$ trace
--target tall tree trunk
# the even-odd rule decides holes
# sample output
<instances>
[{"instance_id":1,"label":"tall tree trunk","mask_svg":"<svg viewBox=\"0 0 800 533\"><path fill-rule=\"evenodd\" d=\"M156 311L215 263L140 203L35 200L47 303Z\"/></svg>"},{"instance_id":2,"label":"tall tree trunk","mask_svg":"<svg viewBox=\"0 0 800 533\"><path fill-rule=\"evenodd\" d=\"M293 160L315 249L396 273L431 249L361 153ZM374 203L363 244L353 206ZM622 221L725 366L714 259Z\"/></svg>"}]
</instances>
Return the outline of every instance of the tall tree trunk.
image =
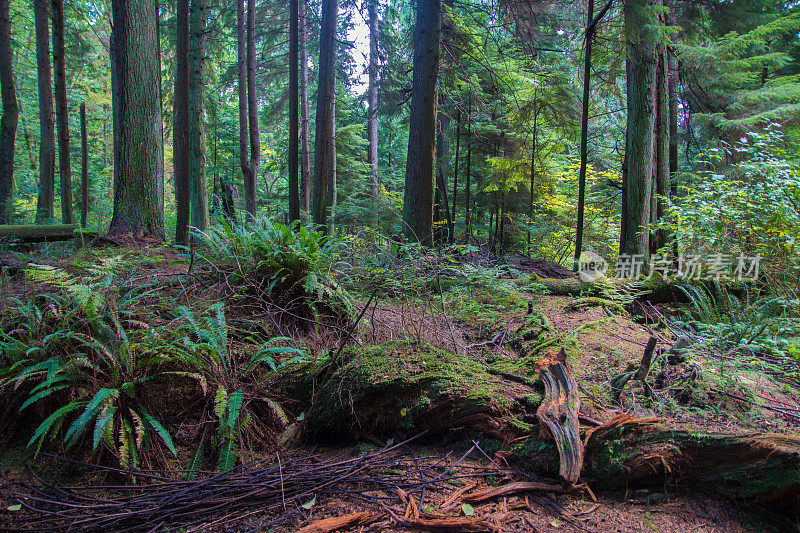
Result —
<instances>
[{"instance_id":1,"label":"tall tree trunk","mask_svg":"<svg viewBox=\"0 0 800 533\"><path fill-rule=\"evenodd\" d=\"M450 233L450 244L455 240L455 230L454 226L456 218L457 187L458 181L459 158L460 148L461 126L461 111L459 107L456 116L456 146L454 160L453 185L452 192L452 210L450 218L450 222L452 226Z\"/></svg>"},{"instance_id":2,"label":"tall tree trunk","mask_svg":"<svg viewBox=\"0 0 800 533\"><path fill-rule=\"evenodd\" d=\"M14 83L12 60L10 12L10 0L0 0L0 92L2 96L2 119L0 119L0 224L9 224L13 221L14 157L15 141L19 117L19 110Z\"/></svg>"},{"instance_id":3,"label":"tall tree trunk","mask_svg":"<svg viewBox=\"0 0 800 533\"><path fill-rule=\"evenodd\" d=\"M250 205L255 205L255 183L249 166L249 138L248 115L247 82L247 35L246 14L244 6L244 0L237 0L237 70L238 92L239 124L239 137L240 167L243 175L245 203L245 210L250 216L254 216L255 208Z\"/></svg>"},{"instance_id":4,"label":"tall tree trunk","mask_svg":"<svg viewBox=\"0 0 800 533\"><path fill-rule=\"evenodd\" d=\"M53 104L50 41L48 28L50 0L34 0L34 5L39 101L40 143L39 158L40 162L39 187L37 202L36 223L43 223L54 218L54 197L55 189L54 182L55 150Z\"/></svg>"},{"instance_id":5,"label":"tall tree trunk","mask_svg":"<svg viewBox=\"0 0 800 533\"><path fill-rule=\"evenodd\" d=\"M238 69L239 113L240 135L240 163L244 178L245 200L246 211L251 218L255 218L257 211L257 179L260 162L260 141L257 104L257 97L255 87L255 41L254 37L255 17L255 0L248 0L247 17L245 21L243 1L237 3Z\"/></svg>"},{"instance_id":6,"label":"tall tree trunk","mask_svg":"<svg viewBox=\"0 0 800 533\"><path fill-rule=\"evenodd\" d=\"M191 225L201 231L207 230L209 223L208 194L206 172L204 88L205 69L207 12L208 0L192 0L190 10L190 23L189 74L189 154Z\"/></svg>"},{"instance_id":7,"label":"tall tree trunk","mask_svg":"<svg viewBox=\"0 0 800 533\"><path fill-rule=\"evenodd\" d=\"M255 22L256 0L248 0L247 23L247 88L250 153L250 159L249 163L251 182L249 191L248 211L254 218L257 213L257 182L261 161L261 150L258 114L258 103L255 80L256 72Z\"/></svg>"},{"instance_id":8,"label":"tall tree trunk","mask_svg":"<svg viewBox=\"0 0 800 533\"><path fill-rule=\"evenodd\" d=\"M306 9L306 0L300 0L299 9L300 28L299 33L300 57L300 95L301 117L301 168L300 173L301 205L304 212L310 212L310 171L311 167L310 160L310 117L308 87L308 48L307 44L308 32Z\"/></svg>"},{"instance_id":9,"label":"tall tree trunk","mask_svg":"<svg viewBox=\"0 0 800 533\"><path fill-rule=\"evenodd\" d=\"M53 13L52 24L52 32L54 67L54 79L56 118L56 124L58 136L59 169L61 196L62 223L67 224L73 223L73 199L71 177L69 125L66 84L63 0L52 0Z\"/></svg>"},{"instance_id":10,"label":"tall tree trunk","mask_svg":"<svg viewBox=\"0 0 800 533\"><path fill-rule=\"evenodd\" d=\"M591 62L592 41L593 33L591 25L594 17L594 0L588 0L587 17L587 24L585 38L585 43L582 110L581 127L580 162L576 232L576 236L573 269L577 272L582 248L586 176L588 159L588 133Z\"/></svg>"},{"instance_id":11,"label":"tall tree trunk","mask_svg":"<svg viewBox=\"0 0 800 533\"><path fill-rule=\"evenodd\" d=\"M445 170L449 157L449 144L446 137L446 132L449 126L449 118L439 113L437 123L438 136L436 153L438 161L438 173L436 179L436 184L434 204L434 223L441 223L442 219L446 221L446 226L439 225L439 229L435 229L435 242L441 243L449 239L451 231L450 225L451 220L450 216L449 203L447 199L447 182Z\"/></svg>"},{"instance_id":12,"label":"tall tree trunk","mask_svg":"<svg viewBox=\"0 0 800 533\"><path fill-rule=\"evenodd\" d=\"M669 143L669 173L670 177L669 196L674 197L677 193L677 183L675 177L678 170L678 122L677 118L678 112L679 66L677 58L673 52L668 47L667 52L667 77L668 121ZM669 4L670 10L667 14L667 25L674 25L676 4L675 0L670 0ZM673 235L665 235L665 239L673 241L672 250L673 258L677 263L678 257L678 244ZM672 40L676 39L673 33Z\"/></svg>"},{"instance_id":13,"label":"tall tree trunk","mask_svg":"<svg viewBox=\"0 0 800 533\"><path fill-rule=\"evenodd\" d=\"M653 212L651 217L655 223L661 221L666 211L667 201L670 195L670 148L668 76L667 53L666 46L659 44L659 52L655 100L656 105L655 142L656 162L654 188L654 201L651 205ZM667 244L667 237L664 229L658 229L653 234L653 246L651 252L654 252Z\"/></svg>"},{"instance_id":14,"label":"tall tree trunk","mask_svg":"<svg viewBox=\"0 0 800 533\"><path fill-rule=\"evenodd\" d=\"M369 76L368 97L368 112L369 116L368 125L369 149L368 158L373 198L376 203L379 197L378 158L378 123L377 119L378 111L378 17L377 7L378 0L368 0L368 14L370 49L368 72Z\"/></svg>"},{"instance_id":15,"label":"tall tree trunk","mask_svg":"<svg viewBox=\"0 0 800 533\"><path fill-rule=\"evenodd\" d=\"M298 0L290 0L289 21L290 32L289 39L289 120L288 167L289 172L288 183L289 216L290 220L300 220L300 201L299 197L298 168L299 119L298 115L299 85L299 67L298 50L299 30L298 26L299 18L299 11Z\"/></svg>"},{"instance_id":16,"label":"tall tree trunk","mask_svg":"<svg viewBox=\"0 0 800 533\"><path fill-rule=\"evenodd\" d=\"M330 206L327 227L329 232L333 232L334 227L336 220L336 214L338 203L338 175L336 139L336 119L335 82L334 85L333 120L334 140L332 144L333 153L331 159L331 167L330 178L328 182L328 196L330 200Z\"/></svg>"},{"instance_id":17,"label":"tall tree trunk","mask_svg":"<svg viewBox=\"0 0 800 533\"><path fill-rule=\"evenodd\" d=\"M470 221L471 207L470 203L471 199L471 164L472 160L471 117L472 98L471 95L468 106L467 121L467 137L466 141L468 146L467 151L467 157L465 173L465 185L464 189L465 205L465 229L464 233L465 237L465 242L469 242L471 236Z\"/></svg>"},{"instance_id":18,"label":"tall tree trunk","mask_svg":"<svg viewBox=\"0 0 800 533\"><path fill-rule=\"evenodd\" d=\"M88 171L88 145L87 128L86 105L83 101L80 105L81 152L81 226L85 228L88 222L89 196Z\"/></svg>"},{"instance_id":19,"label":"tall tree trunk","mask_svg":"<svg viewBox=\"0 0 800 533\"><path fill-rule=\"evenodd\" d=\"M336 0L323 0L320 41L319 76L316 110L316 123L314 169L312 199L312 218L314 223L321 226L327 226L331 201L331 185L335 177L335 92L334 87L335 75L334 66L338 8Z\"/></svg>"},{"instance_id":20,"label":"tall tree trunk","mask_svg":"<svg viewBox=\"0 0 800 533\"><path fill-rule=\"evenodd\" d=\"M19 121L21 121L23 130L23 136L26 148L26 152L29 158L29 167L32 173L36 173L37 163L34 153L34 148L29 130L28 130L23 103L22 101L17 100L17 104ZM21 85L12 70L12 80L14 84L14 89L15 95L21 92L25 82L24 76ZM12 65L14 60L12 56Z\"/></svg>"},{"instance_id":21,"label":"tall tree trunk","mask_svg":"<svg viewBox=\"0 0 800 533\"><path fill-rule=\"evenodd\" d=\"M437 92L440 46L441 18L441 0L432 0L428 2L417 2L414 42L412 89L410 112L410 132L407 155L403 216L406 234L409 239L425 244L431 244L433 229L434 175L437 108Z\"/></svg>"},{"instance_id":22,"label":"tall tree trunk","mask_svg":"<svg viewBox=\"0 0 800 533\"><path fill-rule=\"evenodd\" d=\"M177 0L175 73L173 131L173 169L176 209L176 230L175 239L176 243L185 245L188 241L187 236L190 219L189 137L189 60L188 55L189 33L189 0Z\"/></svg>"},{"instance_id":23,"label":"tall tree trunk","mask_svg":"<svg viewBox=\"0 0 800 533\"><path fill-rule=\"evenodd\" d=\"M626 215L622 223L626 238L621 244L622 254L647 256L649 251L650 200L652 192L653 158L653 139L656 114L653 95L655 86L657 65L656 36L648 11L655 3L651 0L624 0L623 6L629 63L627 76L628 116L626 138L626 160L627 164L626 189Z\"/></svg>"},{"instance_id":24,"label":"tall tree trunk","mask_svg":"<svg viewBox=\"0 0 800 533\"><path fill-rule=\"evenodd\" d=\"M538 115L539 111L538 102L538 92L535 88L534 95L534 117L532 137L532 148L529 189L528 210L529 225L529 229L533 219L534 193L535 188L536 166L537 138L538 130ZM531 238L530 229L527 230L527 248L528 254L531 253L530 247L531 243Z\"/></svg>"},{"instance_id":25,"label":"tall tree trunk","mask_svg":"<svg viewBox=\"0 0 800 533\"><path fill-rule=\"evenodd\" d=\"M160 52L157 27L158 17L156 3L151 0L112 0L113 29L111 43L113 124L114 128L114 205L109 234L133 233L138 236L148 235L164 239L163 199L162 190L164 166L163 161L162 112L160 100Z\"/></svg>"}]
</instances>

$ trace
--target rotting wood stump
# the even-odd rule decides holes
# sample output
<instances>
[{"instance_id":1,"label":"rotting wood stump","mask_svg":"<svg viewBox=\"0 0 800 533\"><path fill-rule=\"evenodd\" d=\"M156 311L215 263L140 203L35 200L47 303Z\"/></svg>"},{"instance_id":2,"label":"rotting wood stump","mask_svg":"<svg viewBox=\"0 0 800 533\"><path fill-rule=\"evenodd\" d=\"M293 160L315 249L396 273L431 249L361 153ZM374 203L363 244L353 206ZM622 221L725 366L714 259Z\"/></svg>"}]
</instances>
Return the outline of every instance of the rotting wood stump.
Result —
<instances>
[{"instance_id":1,"label":"rotting wood stump","mask_svg":"<svg viewBox=\"0 0 800 533\"><path fill-rule=\"evenodd\" d=\"M536 415L542 426L553 438L559 454L559 475L567 486L574 485L580 477L583 464L584 446L581 440L578 413L580 406L578 387L573 375L566 362L566 351L562 348L559 352L551 351L546 353L536 364L535 368L543 380L545 388L545 397L538 409Z\"/></svg>"}]
</instances>

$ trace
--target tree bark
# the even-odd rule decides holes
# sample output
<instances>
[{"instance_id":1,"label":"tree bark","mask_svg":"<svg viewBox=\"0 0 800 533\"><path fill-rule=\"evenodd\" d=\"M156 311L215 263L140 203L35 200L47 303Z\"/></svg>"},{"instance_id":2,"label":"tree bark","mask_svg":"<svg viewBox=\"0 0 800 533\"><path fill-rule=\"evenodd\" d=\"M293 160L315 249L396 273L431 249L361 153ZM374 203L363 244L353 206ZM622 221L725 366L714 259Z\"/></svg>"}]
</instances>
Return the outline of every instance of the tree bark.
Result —
<instances>
[{"instance_id":1,"label":"tree bark","mask_svg":"<svg viewBox=\"0 0 800 533\"><path fill-rule=\"evenodd\" d=\"M472 155L471 122L471 108L472 102L470 97L470 101L468 106L467 121L467 144L468 142L464 192L465 202L465 228L464 233L466 242L468 242L471 236L470 223L471 207L470 203L471 199L471 167Z\"/></svg>"},{"instance_id":2,"label":"tree bark","mask_svg":"<svg viewBox=\"0 0 800 533\"><path fill-rule=\"evenodd\" d=\"M647 10L655 3L651 0L625 0L623 6L628 54L627 83L628 115L626 138L626 161L627 165L625 217L622 222L625 238L620 247L622 254L647 256L649 251L649 236L650 202L652 191L654 133L655 117L654 93L657 65L656 38Z\"/></svg>"},{"instance_id":3,"label":"tree bark","mask_svg":"<svg viewBox=\"0 0 800 533\"><path fill-rule=\"evenodd\" d=\"M332 144L333 153L331 159L331 167L330 178L328 183L329 187L328 197L330 198L330 207L327 225L329 233L333 231L336 220L336 212L338 204L338 172L337 159L336 136L336 100L334 95L333 109L333 130L334 140ZM334 94L335 96L335 82L334 84Z\"/></svg>"},{"instance_id":4,"label":"tree bark","mask_svg":"<svg viewBox=\"0 0 800 533\"><path fill-rule=\"evenodd\" d=\"M406 237L426 245L431 244L433 229L434 177L438 82L441 22L441 0L417 3L414 39L412 89L410 112L410 132L407 156L403 215Z\"/></svg>"},{"instance_id":5,"label":"tree bark","mask_svg":"<svg viewBox=\"0 0 800 533\"><path fill-rule=\"evenodd\" d=\"M68 108L67 104L65 58L63 0L52 0L53 13L52 24L52 32L54 67L54 80L56 115L56 123L58 138L59 170L60 182L62 223L70 225L73 221L73 200L71 176Z\"/></svg>"},{"instance_id":6,"label":"tree bark","mask_svg":"<svg viewBox=\"0 0 800 533\"><path fill-rule=\"evenodd\" d=\"M582 111L581 126L580 162L578 196L575 249L573 269L578 271L580 257L582 250L582 246L584 219L585 190L588 159L588 133L591 63L591 58L593 31L591 24L594 17L594 0L588 0L587 17L587 24L585 38Z\"/></svg>"},{"instance_id":7,"label":"tree bark","mask_svg":"<svg viewBox=\"0 0 800 533\"><path fill-rule=\"evenodd\" d=\"M14 218L13 201L14 177L14 149L19 116L19 110L14 83L12 60L10 12L10 0L0 0L0 92L2 96L2 118L0 122L0 224L10 224Z\"/></svg>"},{"instance_id":8,"label":"tree bark","mask_svg":"<svg viewBox=\"0 0 800 533\"><path fill-rule=\"evenodd\" d=\"M338 8L336 0L323 0L320 41L319 76L317 99L314 170L312 198L312 219L315 224L327 227L331 201L332 183L335 178L335 132L334 119L335 94L334 85L335 77L334 66Z\"/></svg>"},{"instance_id":9,"label":"tree bark","mask_svg":"<svg viewBox=\"0 0 800 533\"><path fill-rule=\"evenodd\" d=\"M88 145L87 130L86 105L83 101L80 106L81 149L81 226L85 228L87 226L88 216L89 197L88 174Z\"/></svg>"},{"instance_id":10,"label":"tree bark","mask_svg":"<svg viewBox=\"0 0 800 533\"><path fill-rule=\"evenodd\" d=\"M257 215L257 177L260 164L260 141L258 120L257 99L255 88L255 42L254 38L255 16L255 0L248 0L247 18L245 18L243 2L238 2L237 15L238 57L239 122L240 126L240 163L244 177L245 199L246 211L252 219ZM248 157L248 143L250 152Z\"/></svg>"},{"instance_id":11,"label":"tree bark","mask_svg":"<svg viewBox=\"0 0 800 533\"><path fill-rule=\"evenodd\" d=\"M455 229L457 194L459 159L460 149L461 127L461 112L459 108L456 115L456 144L454 160L453 185L452 192L452 212L450 218L450 222L451 226L449 240L450 243L454 242L455 236Z\"/></svg>"},{"instance_id":12,"label":"tree bark","mask_svg":"<svg viewBox=\"0 0 800 533\"><path fill-rule=\"evenodd\" d=\"M668 76L667 51L665 45L660 45L658 64L656 88L656 105L655 142L656 162L654 187L653 221L657 223L664 217L667 206L667 200L670 195L670 145ZM651 252L655 252L667 244L667 236L664 228L653 231L653 246Z\"/></svg>"},{"instance_id":13,"label":"tree bark","mask_svg":"<svg viewBox=\"0 0 800 533\"><path fill-rule=\"evenodd\" d=\"M434 242L439 243L444 242L448 236L442 234L449 232L450 226L448 222L446 226L442 227L441 223L443 219L449 221L450 216L446 193L447 185L445 173L445 169L449 156L449 146L445 134L449 125L449 119L443 114L438 114L437 123L437 144L436 151L437 167L436 184L434 198L434 224L439 224L438 228L434 227ZM442 217L442 210L446 216Z\"/></svg>"},{"instance_id":14,"label":"tree bark","mask_svg":"<svg viewBox=\"0 0 800 533\"><path fill-rule=\"evenodd\" d=\"M188 244L187 236L190 219L189 139L189 87L188 83L189 71L188 46L189 40L189 0L177 0L175 73L173 131L173 169L176 211L176 229L175 240L177 244Z\"/></svg>"},{"instance_id":15,"label":"tree bark","mask_svg":"<svg viewBox=\"0 0 800 533\"><path fill-rule=\"evenodd\" d=\"M54 219L54 195L55 191L54 180L55 152L52 80L48 21L49 15L50 0L34 0L34 5L39 102L40 140L39 158L40 162L39 187L37 202L36 223L42 223Z\"/></svg>"},{"instance_id":16,"label":"tree bark","mask_svg":"<svg viewBox=\"0 0 800 533\"><path fill-rule=\"evenodd\" d=\"M368 15L370 46L370 52L368 70L369 77L368 96L368 111L369 115L368 128L369 145L368 162L370 169L370 174L373 198L376 203L379 197L378 158L378 125L377 120L378 108L378 25L377 0L368 0Z\"/></svg>"},{"instance_id":17,"label":"tree bark","mask_svg":"<svg viewBox=\"0 0 800 533\"><path fill-rule=\"evenodd\" d=\"M307 41L308 31L306 11L306 0L300 0L299 7L299 14L300 24L299 35L300 57L300 95L301 117L301 168L300 172L301 204L304 212L310 212L310 171L311 167L310 158L310 117L308 87L308 52Z\"/></svg>"},{"instance_id":18,"label":"tree bark","mask_svg":"<svg viewBox=\"0 0 800 533\"><path fill-rule=\"evenodd\" d=\"M114 208L109 234L132 233L137 236L151 236L164 239L163 196L163 153L162 114L160 98L160 53L157 24L158 20L157 5L151 0L112 0L113 31L111 41L112 91L114 138Z\"/></svg>"},{"instance_id":19,"label":"tree bark","mask_svg":"<svg viewBox=\"0 0 800 533\"><path fill-rule=\"evenodd\" d=\"M532 147L528 204L528 212L529 224L532 223L533 217L534 195L536 171L536 160L538 125L538 115L539 111L538 104L538 91L535 89L534 96L534 117L532 137ZM530 255L531 236L529 228L527 234L527 242L528 252Z\"/></svg>"},{"instance_id":20,"label":"tree bark","mask_svg":"<svg viewBox=\"0 0 800 533\"><path fill-rule=\"evenodd\" d=\"M205 68L207 12L208 0L192 0L190 10L190 32L188 93L189 115L189 165L191 226L201 231L207 230L209 223L208 194L206 172L204 88Z\"/></svg>"},{"instance_id":21,"label":"tree bark","mask_svg":"<svg viewBox=\"0 0 800 533\"><path fill-rule=\"evenodd\" d=\"M667 75L668 107L669 153L670 197L674 197L677 193L677 184L674 178L678 170L678 122L677 118L678 110L679 72L678 60L673 51L667 48ZM675 1L671 0L669 4L670 10L667 14L667 25L674 25L676 8ZM678 257L678 244L673 235L666 235L665 240L672 240L672 250L673 258L677 263ZM673 42L676 37L672 35Z\"/></svg>"},{"instance_id":22,"label":"tree bark","mask_svg":"<svg viewBox=\"0 0 800 533\"><path fill-rule=\"evenodd\" d=\"M298 109L299 91L298 50L299 30L298 26L299 18L299 11L298 0L290 0L289 20L289 107L289 121L288 166L289 173L288 182L289 220L300 221L300 205L298 175L298 163L299 124Z\"/></svg>"}]
</instances>

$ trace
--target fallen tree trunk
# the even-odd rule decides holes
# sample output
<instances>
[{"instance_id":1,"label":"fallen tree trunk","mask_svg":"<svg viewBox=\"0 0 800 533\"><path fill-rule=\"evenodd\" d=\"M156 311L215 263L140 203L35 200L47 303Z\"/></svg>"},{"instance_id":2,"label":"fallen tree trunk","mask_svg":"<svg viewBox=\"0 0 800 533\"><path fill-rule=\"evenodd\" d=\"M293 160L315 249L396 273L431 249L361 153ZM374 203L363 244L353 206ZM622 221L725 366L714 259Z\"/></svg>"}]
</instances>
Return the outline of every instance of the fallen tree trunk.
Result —
<instances>
[{"instance_id":1,"label":"fallen tree trunk","mask_svg":"<svg viewBox=\"0 0 800 533\"><path fill-rule=\"evenodd\" d=\"M342 365L316 390L306 426L312 440L349 440L365 436L388 436L399 431L438 431L465 427L505 440L529 433L535 420L535 410L541 402L542 391L534 373L529 381L508 379L491 371L490 367L466 357L448 353L425 343L393 341L376 346L350 347L341 353Z\"/></svg>"},{"instance_id":2,"label":"fallen tree trunk","mask_svg":"<svg viewBox=\"0 0 800 533\"><path fill-rule=\"evenodd\" d=\"M666 428L651 420L641 420L623 414L610 422L588 430L583 443L576 437L579 402L562 355L551 351L534 364L535 356L499 362L500 368L442 351L423 343L392 341L378 346L350 347L341 352L341 366L316 388L311 406L303 423L306 437L314 441L355 440L360 438L391 437L404 433L428 430L433 433L460 428L493 437L505 456L543 474L554 477L558 468L567 485L578 480L578 474L594 489L613 489L675 482L717 493L743 503L760 503L785 516L800 520L800 439L768 434L724 435ZM552 438L536 438L546 426L555 441L557 454L547 444Z\"/></svg>"},{"instance_id":3,"label":"fallen tree trunk","mask_svg":"<svg viewBox=\"0 0 800 533\"><path fill-rule=\"evenodd\" d=\"M670 480L698 489L715 492L746 505L762 504L772 511L791 518L796 525L800 519L800 439L781 435L762 433L727 435L665 428L651 419L639 419L626 415L621 415L608 423L589 431L586 440L586 474L594 488L616 489L629 487L661 485Z\"/></svg>"},{"instance_id":4,"label":"fallen tree trunk","mask_svg":"<svg viewBox=\"0 0 800 533\"><path fill-rule=\"evenodd\" d=\"M636 290L647 291L640 299L656 303L675 302L688 302L686 295L678 288L682 285L686 285L686 282L678 279L654 277L647 280L641 280L641 286L637 286ZM576 277L562 279L552 278L537 278L533 281L544 286L551 295L577 297L597 294L600 288L597 283L585 282ZM604 278L604 282L608 288L619 291L631 288L631 283L635 280L615 278ZM745 283L737 280L723 280L722 284L728 292L737 295L743 294L746 290Z\"/></svg>"},{"instance_id":5,"label":"fallen tree trunk","mask_svg":"<svg viewBox=\"0 0 800 533\"><path fill-rule=\"evenodd\" d=\"M73 239L75 230L80 226L76 224L55 224L53 225L0 225L0 241L17 241L25 243L65 241Z\"/></svg>"}]
</instances>

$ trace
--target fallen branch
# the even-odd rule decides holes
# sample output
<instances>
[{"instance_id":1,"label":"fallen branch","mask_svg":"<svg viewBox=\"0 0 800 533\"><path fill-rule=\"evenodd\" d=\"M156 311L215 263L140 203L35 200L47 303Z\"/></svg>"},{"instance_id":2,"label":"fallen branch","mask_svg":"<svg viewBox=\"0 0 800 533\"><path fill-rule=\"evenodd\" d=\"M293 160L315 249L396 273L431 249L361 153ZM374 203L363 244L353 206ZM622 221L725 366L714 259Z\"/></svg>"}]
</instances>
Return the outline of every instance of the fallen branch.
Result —
<instances>
[{"instance_id":1,"label":"fallen branch","mask_svg":"<svg viewBox=\"0 0 800 533\"><path fill-rule=\"evenodd\" d=\"M359 512L337 517L335 517L319 520L300 529L296 533L329 533L343 529L359 526L366 526L384 519L387 515L384 513Z\"/></svg>"},{"instance_id":2,"label":"fallen branch","mask_svg":"<svg viewBox=\"0 0 800 533\"><path fill-rule=\"evenodd\" d=\"M417 519L409 519L401 518L392 513L393 520L399 525L406 528L415 529L432 532L445 533L458 533L462 532L469 533L493 533L501 530L499 528L483 520L470 518L452 518L430 519L421 518Z\"/></svg>"},{"instance_id":3,"label":"fallen branch","mask_svg":"<svg viewBox=\"0 0 800 533\"><path fill-rule=\"evenodd\" d=\"M637 370L620 374L611 380L612 391L614 402L619 404L621 395L627 383L632 380L642 382L645 391L645 394L648 398L653 396L653 392L652 388L647 381L648 376L653 363L653 356L656 346L658 340L651 336L645 348L643 357Z\"/></svg>"},{"instance_id":4,"label":"fallen branch","mask_svg":"<svg viewBox=\"0 0 800 533\"><path fill-rule=\"evenodd\" d=\"M499 497L524 492L535 491L560 493L566 491L563 487L551 484L538 482L515 482L477 492L462 495L461 500L467 503L479 503Z\"/></svg>"}]
</instances>

